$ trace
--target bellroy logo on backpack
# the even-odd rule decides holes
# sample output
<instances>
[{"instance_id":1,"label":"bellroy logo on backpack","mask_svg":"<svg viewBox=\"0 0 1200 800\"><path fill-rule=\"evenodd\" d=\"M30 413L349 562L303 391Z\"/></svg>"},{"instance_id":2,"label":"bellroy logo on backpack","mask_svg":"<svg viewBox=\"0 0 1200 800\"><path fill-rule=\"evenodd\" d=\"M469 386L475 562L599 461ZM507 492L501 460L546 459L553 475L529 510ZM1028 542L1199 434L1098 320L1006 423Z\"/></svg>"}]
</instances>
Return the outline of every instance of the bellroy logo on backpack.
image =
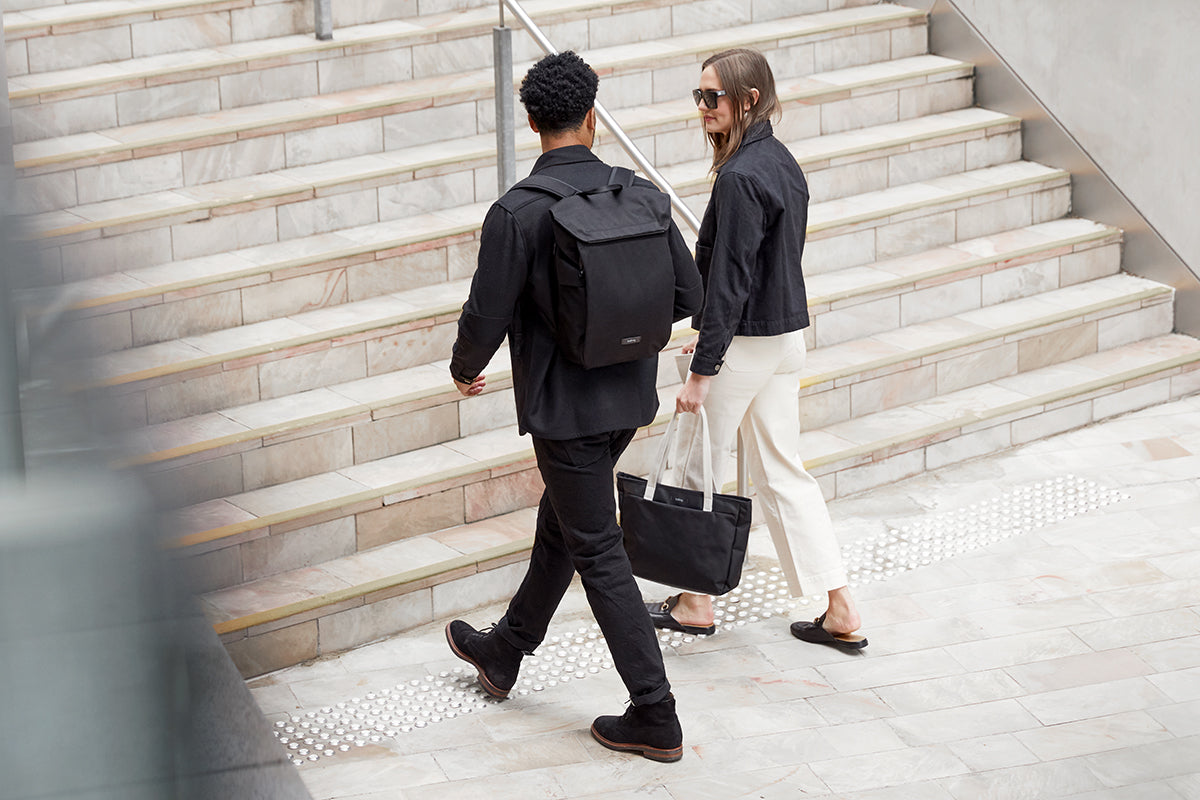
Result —
<instances>
[{"instance_id":1,"label":"bellroy logo on backpack","mask_svg":"<svg viewBox=\"0 0 1200 800\"><path fill-rule=\"evenodd\" d=\"M566 358L588 369L655 356L670 339L674 298L674 268L668 240L671 218L669 197L653 187L635 184L632 170L614 166L607 185L583 191L557 179L535 174L513 186L539 190L560 198L550 207L555 239L554 307L548 314L560 350Z\"/></svg>"}]
</instances>

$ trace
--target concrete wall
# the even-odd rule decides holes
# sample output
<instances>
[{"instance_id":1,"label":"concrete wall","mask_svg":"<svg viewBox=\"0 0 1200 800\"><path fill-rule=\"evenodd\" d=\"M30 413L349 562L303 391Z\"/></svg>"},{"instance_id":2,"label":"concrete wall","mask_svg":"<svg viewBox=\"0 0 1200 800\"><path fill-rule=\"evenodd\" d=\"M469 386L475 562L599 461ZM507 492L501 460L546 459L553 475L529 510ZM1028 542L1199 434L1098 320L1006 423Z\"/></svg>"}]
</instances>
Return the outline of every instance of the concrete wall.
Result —
<instances>
[{"instance_id":1,"label":"concrete wall","mask_svg":"<svg viewBox=\"0 0 1200 800\"><path fill-rule=\"evenodd\" d=\"M1050 111L1194 271L1200 273L1200 227L1196 217L1200 204L1200 93L1195 47L1200 37L1200 4L1194 0L1155 0L1151 3L1117 0L953 0L955 4Z\"/></svg>"}]
</instances>

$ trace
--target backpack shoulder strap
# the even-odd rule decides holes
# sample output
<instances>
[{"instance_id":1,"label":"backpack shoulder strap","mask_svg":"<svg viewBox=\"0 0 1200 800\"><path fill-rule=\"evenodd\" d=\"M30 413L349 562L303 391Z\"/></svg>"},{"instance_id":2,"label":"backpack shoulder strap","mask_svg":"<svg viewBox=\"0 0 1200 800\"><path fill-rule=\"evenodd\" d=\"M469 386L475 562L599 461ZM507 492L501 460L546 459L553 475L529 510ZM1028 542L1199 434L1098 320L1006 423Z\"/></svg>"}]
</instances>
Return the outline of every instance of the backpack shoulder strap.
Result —
<instances>
[{"instance_id":1,"label":"backpack shoulder strap","mask_svg":"<svg viewBox=\"0 0 1200 800\"><path fill-rule=\"evenodd\" d=\"M560 198L564 198L578 193L578 189L565 182L547 175L530 175L513 186L510 190L520 188L536 190L544 192Z\"/></svg>"},{"instance_id":2,"label":"backpack shoulder strap","mask_svg":"<svg viewBox=\"0 0 1200 800\"><path fill-rule=\"evenodd\" d=\"M632 170L624 167L614 166L611 171L609 181L610 184L619 185L623 187L628 187L632 185L634 180L635 174Z\"/></svg>"}]
</instances>

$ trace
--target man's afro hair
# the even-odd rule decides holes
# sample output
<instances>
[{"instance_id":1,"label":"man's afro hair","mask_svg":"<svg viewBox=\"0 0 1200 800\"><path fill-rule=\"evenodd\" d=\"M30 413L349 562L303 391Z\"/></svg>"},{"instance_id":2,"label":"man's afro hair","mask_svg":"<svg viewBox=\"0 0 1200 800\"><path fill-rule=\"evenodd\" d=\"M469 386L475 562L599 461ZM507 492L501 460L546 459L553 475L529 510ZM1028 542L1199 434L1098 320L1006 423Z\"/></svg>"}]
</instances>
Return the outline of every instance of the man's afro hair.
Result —
<instances>
[{"instance_id":1,"label":"man's afro hair","mask_svg":"<svg viewBox=\"0 0 1200 800\"><path fill-rule=\"evenodd\" d=\"M566 51L543 58L531 67L521 83L519 97L526 110L542 132L551 134L578 129L590 109L594 106L598 84L598 77L594 70L573 51Z\"/></svg>"}]
</instances>

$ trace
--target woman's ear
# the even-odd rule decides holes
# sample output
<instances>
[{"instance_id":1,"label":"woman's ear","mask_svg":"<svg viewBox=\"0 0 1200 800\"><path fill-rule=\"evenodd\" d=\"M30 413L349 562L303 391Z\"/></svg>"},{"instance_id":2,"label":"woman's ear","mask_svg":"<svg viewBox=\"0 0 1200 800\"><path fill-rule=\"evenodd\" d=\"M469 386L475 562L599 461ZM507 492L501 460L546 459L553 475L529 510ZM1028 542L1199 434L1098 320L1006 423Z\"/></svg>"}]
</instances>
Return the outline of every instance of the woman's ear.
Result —
<instances>
[{"instance_id":1,"label":"woman's ear","mask_svg":"<svg viewBox=\"0 0 1200 800\"><path fill-rule=\"evenodd\" d=\"M744 111L748 112L758 102L760 95L758 88L751 88L749 94L749 98L746 103Z\"/></svg>"}]
</instances>

